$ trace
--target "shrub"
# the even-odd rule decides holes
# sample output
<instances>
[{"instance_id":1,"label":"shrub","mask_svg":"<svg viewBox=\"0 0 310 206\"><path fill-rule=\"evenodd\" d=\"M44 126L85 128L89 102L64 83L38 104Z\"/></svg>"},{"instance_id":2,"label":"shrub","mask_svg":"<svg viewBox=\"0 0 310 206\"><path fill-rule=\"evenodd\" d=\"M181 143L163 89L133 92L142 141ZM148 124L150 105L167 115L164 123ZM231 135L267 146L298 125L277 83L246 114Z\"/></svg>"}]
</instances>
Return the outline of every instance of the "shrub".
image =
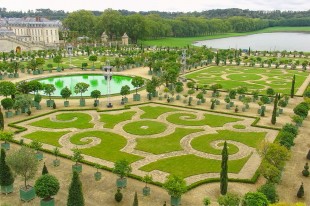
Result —
<instances>
[{"instance_id":1,"label":"shrub","mask_svg":"<svg viewBox=\"0 0 310 206\"><path fill-rule=\"evenodd\" d=\"M204 206L207 206L211 204L210 198L206 197L203 199L203 202Z\"/></svg>"},{"instance_id":2,"label":"shrub","mask_svg":"<svg viewBox=\"0 0 310 206\"><path fill-rule=\"evenodd\" d=\"M79 174L75 171L74 170L71 183L69 189L69 193L68 197L67 206L84 206L84 200L82 188L82 184L79 178Z\"/></svg>"},{"instance_id":3,"label":"shrub","mask_svg":"<svg viewBox=\"0 0 310 206\"><path fill-rule=\"evenodd\" d=\"M289 149L293 146L294 146L294 141L295 137L294 134L287 131L282 131L284 130L280 131L279 136L278 134L279 143Z\"/></svg>"},{"instance_id":4,"label":"shrub","mask_svg":"<svg viewBox=\"0 0 310 206\"><path fill-rule=\"evenodd\" d=\"M244 197L242 202L242 206L268 206L269 203L268 200L264 194L260 192L247 192Z\"/></svg>"},{"instance_id":5,"label":"shrub","mask_svg":"<svg viewBox=\"0 0 310 206\"><path fill-rule=\"evenodd\" d=\"M309 167L307 162L304 167L304 170L302 172L303 176L308 177L309 175Z\"/></svg>"},{"instance_id":6,"label":"shrub","mask_svg":"<svg viewBox=\"0 0 310 206\"><path fill-rule=\"evenodd\" d=\"M60 188L60 186L59 182L55 176L48 174L40 176L37 180L36 180L34 188L35 188L35 191L38 197L45 199L49 199L52 196L56 195Z\"/></svg>"},{"instance_id":7,"label":"shrub","mask_svg":"<svg viewBox=\"0 0 310 206\"><path fill-rule=\"evenodd\" d=\"M277 193L275 184L271 183L268 183L267 181L267 183L261 186L257 191L263 193L267 198L270 203L274 203L278 201L279 197L278 199L278 195Z\"/></svg>"},{"instance_id":8,"label":"shrub","mask_svg":"<svg viewBox=\"0 0 310 206\"><path fill-rule=\"evenodd\" d=\"M296 106L293 110L295 114L303 118L303 119L307 117L308 115L308 107L302 104L300 104Z\"/></svg>"},{"instance_id":9,"label":"shrub","mask_svg":"<svg viewBox=\"0 0 310 206\"><path fill-rule=\"evenodd\" d=\"M218 201L219 205L224 206L239 206L240 202L240 197L236 194L230 193L226 193L228 194L219 197L217 201Z\"/></svg>"},{"instance_id":10,"label":"shrub","mask_svg":"<svg viewBox=\"0 0 310 206\"><path fill-rule=\"evenodd\" d=\"M298 128L292 124L288 123L287 123L282 127L282 131L284 131L288 132L292 134L296 137L298 133Z\"/></svg>"},{"instance_id":11,"label":"shrub","mask_svg":"<svg viewBox=\"0 0 310 206\"><path fill-rule=\"evenodd\" d=\"M230 90L229 93L229 98L231 99L235 99L236 98L236 94L237 94L236 90Z\"/></svg>"},{"instance_id":12,"label":"shrub","mask_svg":"<svg viewBox=\"0 0 310 206\"><path fill-rule=\"evenodd\" d=\"M177 197L181 197L182 194L186 192L187 188L186 186L186 182L181 178L177 176L173 175L169 175L163 185L163 186L167 191L170 196Z\"/></svg>"},{"instance_id":13,"label":"shrub","mask_svg":"<svg viewBox=\"0 0 310 206\"><path fill-rule=\"evenodd\" d=\"M269 88L266 90L266 94L269 96L271 96L275 95L275 92L273 88Z\"/></svg>"},{"instance_id":14,"label":"shrub","mask_svg":"<svg viewBox=\"0 0 310 206\"><path fill-rule=\"evenodd\" d=\"M0 186L8 186L13 184L14 182L14 178L12 172L10 168L7 164L6 161L6 154L4 149L1 149L0 166Z\"/></svg>"},{"instance_id":15,"label":"shrub","mask_svg":"<svg viewBox=\"0 0 310 206\"><path fill-rule=\"evenodd\" d=\"M118 202L121 202L123 198L123 194L121 193L120 189L117 189L117 191L114 197L116 198L114 199Z\"/></svg>"},{"instance_id":16,"label":"shrub","mask_svg":"<svg viewBox=\"0 0 310 206\"><path fill-rule=\"evenodd\" d=\"M297 196L298 198L302 198L304 195L304 191L303 182L299 188L298 193L297 191Z\"/></svg>"},{"instance_id":17,"label":"shrub","mask_svg":"<svg viewBox=\"0 0 310 206\"><path fill-rule=\"evenodd\" d=\"M12 109L14 102L11 98L5 98L1 100L1 104L3 107L5 109L9 111L11 109Z\"/></svg>"}]
</instances>

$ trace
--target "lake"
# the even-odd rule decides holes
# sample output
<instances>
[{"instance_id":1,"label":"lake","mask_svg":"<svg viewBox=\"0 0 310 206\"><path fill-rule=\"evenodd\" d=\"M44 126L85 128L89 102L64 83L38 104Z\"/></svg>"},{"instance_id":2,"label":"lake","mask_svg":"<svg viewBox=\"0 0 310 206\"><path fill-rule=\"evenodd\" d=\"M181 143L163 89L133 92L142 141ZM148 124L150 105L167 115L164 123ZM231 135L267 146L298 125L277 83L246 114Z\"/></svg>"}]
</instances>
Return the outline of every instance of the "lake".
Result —
<instances>
[{"instance_id":1,"label":"lake","mask_svg":"<svg viewBox=\"0 0 310 206\"><path fill-rule=\"evenodd\" d=\"M208 40L196 42L194 45L197 46L201 46L206 45L207 47L225 49L233 48L242 49L247 49L250 47L253 52L253 50L268 51L272 51L276 50L280 51L284 50L291 51L310 51L310 33L284 32L277 32L275 33L266 33L256 34L244 36L223 38L219 39Z\"/></svg>"}]
</instances>

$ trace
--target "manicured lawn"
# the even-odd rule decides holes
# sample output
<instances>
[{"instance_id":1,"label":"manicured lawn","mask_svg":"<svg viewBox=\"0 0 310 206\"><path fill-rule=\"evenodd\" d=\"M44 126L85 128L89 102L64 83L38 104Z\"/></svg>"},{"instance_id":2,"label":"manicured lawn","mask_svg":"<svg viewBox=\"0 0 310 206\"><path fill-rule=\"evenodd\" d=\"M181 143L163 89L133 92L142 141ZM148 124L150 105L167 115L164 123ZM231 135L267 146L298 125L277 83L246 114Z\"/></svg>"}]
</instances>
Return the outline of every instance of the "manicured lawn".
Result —
<instances>
[{"instance_id":1,"label":"manicured lawn","mask_svg":"<svg viewBox=\"0 0 310 206\"><path fill-rule=\"evenodd\" d=\"M245 129L247 127L244 125L240 125L236 124L238 125L233 125L233 128L238 129Z\"/></svg>"},{"instance_id":2,"label":"manicured lawn","mask_svg":"<svg viewBox=\"0 0 310 206\"><path fill-rule=\"evenodd\" d=\"M175 108L166 107L158 106L142 106L144 107L139 107L139 109L143 110L145 113L140 116L141 119L156 119L161 115L168 112L181 111Z\"/></svg>"},{"instance_id":3,"label":"manicured lawn","mask_svg":"<svg viewBox=\"0 0 310 206\"><path fill-rule=\"evenodd\" d=\"M83 113L69 112L71 113L62 113L57 115L56 118L61 122L51 121L49 117L32 123L29 125L45 128L59 129L68 128L75 128L82 129L91 128L95 125L91 123L89 123L92 119L90 115ZM70 121L73 120L75 121Z\"/></svg>"},{"instance_id":4,"label":"manicured lawn","mask_svg":"<svg viewBox=\"0 0 310 206\"><path fill-rule=\"evenodd\" d=\"M221 169L221 160L208 159L200 157L199 157L192 154L188 155L180 156L163 159L157 161L144 166L139 169L148 172L155 170L159 170L165 172L185 178L191 176L199 174L210 173L219 173ZM241 159L228 161L228 172L233 173L237 173L241 170L244 165L248 160L250 156Z\"/></svg>"},{"instance_id":5,"label":"manicured lawn","mask_svg":"<svg viewBox=\"0 0 310 206\"><path fill-rule=\"evenodd\" d=\"M178 125L193 126L199 126L208 125L212 127L220 127L227 123L232 122L240 121L242 119L218 115L208 114L204 114L204 119L200 120L195 120L196 116L196 114L190 113L175 113L177 114L172 114L167 117L167 121L174 124ZM184 117L184 119L181 119L181 117Z\"/></svg>"},{"instance_id":6,"label":"manicured lawn","mask_svg":"<svg viewBox=\"0 0 310 206\"><path fill-rule=\"evenodd\" d=\"M125 125L124 125L123 129L128 133L136 135L149 135L158 134L163 132L167 129L167 125L163 123L159 122L146 120L147 121L137 121L129 123Z\"/></svg>"},{"instance_id":7,"label":"manicured lawn","mask_svg":"<svg viewBox=\"0 0 310 206\"><path fill-rule=\"evenodd\" d=\"M58 147L62 147L61 146L59 143L59 139L64 135L70 132L70 131L53 132L43 131L35 131L37 132L30 133L26 135L23 136L23 137L28 139L35 140L39 141L39 142L51 145Z\"/></svg>"},{"instance_id":8,"label":"manicured lawn","mask_svg":"<svg viewBox=\"0 0 310 206\"><path fill-rule=\"evenodd\" d=\"M163 137L157 138L139 138L136 140L137 142L135 149L147 152L154 154L160 154L167 153L175 151L179 151L183 150L183 149L180 144L180 140L185 136L189 134L201 131L204 131L201 129L194 129L176 128L176 130L171 134Z\"/></svg>"},{"instance_id":9,"label":"manicured lawn","mask_svg":"<svg viewBox=\"0 0 310 206\"><path fill-rule=\"evenodd\" d=\"M302 72L297 70L281 69L256 68L241 66L213 66L202 70L188 74L186 77L192 79L196 82L201 85L211 85L217 83L221 84L224 90L234 89L240 86L244 86L248 88L249 92L252 90L260 90L260 94L266 94L266 88L272 87L277 92L281 93L290 94L291 85L291 81L294 74L296 74L295 93L308 76L308 72ZM266 75L268 79L263 79ZM225 80L222 75L226 76Z\"/></svg>"},{"instance_id":10,"label":"manicured lawn","mask_svg":"<svg viewBox=\"0 0 310 206\"><path fill-rule=\"evenodd\" d=\"M116 161L121 159L125 159L131 163L140 159L142 159L143 158L136 155L135 155L119 151L126 146L127 142L127 140L123 137L119 135L113 133L102 131L86 131L88 132L83 132L73 135L70 139L70 141L74 144L78 145L82 145L90 143L92 140L85 141L85 142L80 140L83 138L88 137L96 137L101 139L101 143L95 146L89 148L83 149L81 149L82 153L88 155L109 161L115 162Z\"/></svg>"},{"instance_id":11,"label":"manicured lawn","mask_svg":"<svg viewBox=\"0 0 310 206\"><path fill-rule=\"evenodd\" d=\"M100 114L100 121L105 123L103 127L105 128L109 128L113 129L115 125L123 121L130 120L136 112L134 111L128 111L130 112L126 112L118 114Z\"/></svg>"},{"instance_id":12,"label":"manicured lawn","mask_svg":"<svg viewBox=\"0 0 310 206\"><path fill-rule=\"evenodd\" d=\"M219 130L218 129L217 134L207 134L196 138L191 141L191 144L194 149L207 153L214 154L218 155L221 154L222 149L216 149L212 147L211 147L210 143L217 140L231 140L242 143L250 147L257 148L257 147L261 141L265 138L266 133L264 132L236 132L228 130ZM228 144L230 148L228 150L229 154L233 154L237 152L238 150L236 152L236 146L231 146L231 144Z\"/></svg>"}]
</instances>

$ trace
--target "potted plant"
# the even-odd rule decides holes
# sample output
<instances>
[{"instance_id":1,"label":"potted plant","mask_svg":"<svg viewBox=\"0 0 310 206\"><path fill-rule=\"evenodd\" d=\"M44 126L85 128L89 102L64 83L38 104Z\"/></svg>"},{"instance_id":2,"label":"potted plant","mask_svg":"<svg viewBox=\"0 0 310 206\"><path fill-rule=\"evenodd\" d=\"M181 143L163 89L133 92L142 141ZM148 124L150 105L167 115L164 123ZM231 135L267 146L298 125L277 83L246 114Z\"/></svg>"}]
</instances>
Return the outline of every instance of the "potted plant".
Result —
<instances>
[{"instance_id":1,"label":"potted plant","mask_svg":"<svg viewBox=\"0 0 310 206\"><path fill-rule=\"evenodd\" d=\"M229 96L230 95L226 96L224 100L227 104L226 105L226 109L230 109L230 107L231 107L229 103L230 103L231 100Z\"/></svg>"},{"instance_id":2,"label":"potted plant","mask_svg":"<svg viewBox=\"0 0 310 206\"><path fill-rule=\"evenodd\" d=\"M282 108L279 108L279 114L283 114L284 107L286 107L288 103L285 99L280 99L278 103L278 106Z\"/></svg>"},{"instance_id":3,"label":"potted plant","mask_svg":"<svg viewBox=\"0 0 310 206\"><path fill-rule=\"evenodd\" d=\"M95 164L95 167L97 170L94 174L95 180L98 181L101 179L102 175L100 171L99 170L101 167L99 164Z\"/></svg>"},{"instance_id":4,"label":"potted plant","mask_svg":"<svg viewBox=\"0 0 310 206\"><path fill-rule=\"evenodd\" d=\"M74 88L74 92L77 94L79 93L81 94L80 105L81 106L85 106L85 100L82 96L82 94L86 92L88 90L89 84L82 82L80 82L76 84Z\"/></svg>"},{"instance_id":5,"label":"potted plant","mask_svg":"<svg viewBox=\"0 0 310 206\"><path fill-rule=\"evenodd\" d=\"M180 205L181 199L182 194L186 192L187 188L186 186L186 182L181 178L177 176L173 175L169 175L163 185L164 189L166 189L168 193L171 197L171 205L178 206Z\"/></svg>"},{"instance_id":6,"label":"potted plant","mask_svg":"<svg viewBox=\"0 0 310 206\"><path fill-rule=\"evenodd\" d=\"M53 64L47 64L47 66L50 74L51 73L52 73Z\"/></svg>"},{"instance_id":7,"label":"potted plant","mask_svg":"<svg viewBox=\"0 0 310 206\"><path fill-rule=\"evenodd\" d=\"M144 85L144 81L142 77L138 76L137 76L133 78L131 82L131 84L135 87L136 91L136 92L133 96L133 101L140 101L141 97L140 98L140 94L137 93L138 89L139 88L140 88Z\"/></svg>"},{"instance_id":8,"label":"potted plant","mask_svg":"<svg viewBox=\"0 0 310 206\"><path fill-rule=\"evenodd\" d=\"M43 159L43 153L39 150L42 149L43 145L42 143L36 140L34 140L30 143L30 147L34 149L36 152L35 157L36 155L37 160L39 160L39 161Z\"/></svg>"},{"instance_id":9,"label":"potted plant","mask_svg":"<svg viewBox=\"0 0 310 206\"><path fill-rule=\"evenodd\" d=\"M199 105L203 102L204 98L203 93L201 92L197 94L196 96L197 100L198 98L197 105Z\"/></svg>"},{"instance_id":10,"label":"potted plant","mask_svg":"<svg viewBox=\"0 0 310 206\"><path fill-rule=\"evenodd\" d=\"M80 164L78 163L82 161L84 157L82 155L80 150L78 149L73 149L75 150L71 150L73 151L73 155L71 159L76 163L73 166L72 164L72 169L73 173L75 171L79 173L83 172L82 171L82 164Z\"/></svg>"},{"instance_id":11,"label":"potted plant","mask_svg":"<svg viewBox=\"0 0 310 206\"><path fill-rule=\"evenodd\" d=\"M123 194L121 192L119 188L118 188L116 193L114 197L116 198L114 199L118 202L121 202L123 198Z\"/></svg>"},{"instance_id":12,"label":"potted plant","mask_svg":"<svg viewBox=\"0 0 310 206\"><path fill-rule=\"evenodd\" d=\"M56 167L60 165L60 159L59 161L58 157L60 153L58 146L57 148L56 146L53 150L53 154L54 154L56 158L57 159L53 160L53 165Z\"/></svg>"},{"instance_id":13,"label":"potted plant","mask_svg":"<svg viewBox=\"0 0 310 206\"><path fill-rule=\"evenodd\" d=\"M34 186L36 195L41 198L42 198L40 201L40 206L54 206L55 204L55 200L51 197L57 194L60 188L60 185L58 179L54 176L49 174L45 174L45 175L40 176L36 181Z\"/></svg>"},{"instance_id":14,"label":"potted plant","mask_svg":"<svg viewBox=\"0 0 310 206\"><path fill-rule=\"evenodd\" d=\"M206 197L203 199L203 202L204 206L209 206L211 203L210 198Z\"/></svg>"},{"instance_id":15,"label":"potted plant","mask_svg":"<svg viewBox=\"0 0 310 206\"><path fill-rule=\"evenodd\" d=\"M9 110L13 108L14 102L11 98L5 98L1 100L1 104L3 107L3 108L7 110L5 113L6 118L12 117L13 116L13 112Z\"/></svg>"},{"instance_id":16,"label":"potted plant","mask_svg":"<svg viewBox=\"0 0 310 206\"><path fill-rule=\"evenodd\" d=\"M123 86L122 85L120 93L123 97L122 96L122 101L123 103L127 103L128 101L128 97L127 99L126 95L130 94L130 87L127 85Z\"/></svg>"},{"instance_id":17,"label":"potted plant","mask_svg":"<svg viewBox=\"0 0 310 206\"><path fill-rule=\"evenodd\" d=\"M40 94L35 94L34 99L35 106L37 110L40 110L41 108L40 101L41 103L42 97Z\"/></svg>"},{"instance_id":18,"label":"potted plant","mask_svg":"<svg viewBox=\"0 0 310 206\"><path fill-rule=\"evenodd\" d=\"M119 188L123 188L127 186L127 181L126 176L127 176L131 173L132 169L128 161L126 160L117 160L114 165L113 172L119 176L119 177L116 182L116 186Z\"/></svg>"},{"instance_id":19,"label":"potted plant","mask_svg":"<svg viewBox=\"0 0 310 206\"><path fill-rule=\"evenodd\" d=\"M181 98L180 94L184 89L183 88L183 84L181 81L180 83L176 83L175 91L178 93L176 97L176 100L180 100L180 96Z\"/></svg>"},{"instance_id":20,"label":"potted plant","mask_svg":"<svg viewBox=\"0 0 310 206\"><path fill-rule=\"evenodd\" d=\"M95 107L99 106L99 102L98 98L101 96L101 92L98 90L93 90L91 93L91 97L96 99L94 101L94 105Z\"/></svg>"},{"instance_id":21,"label":"potted plant","mask_svg":"<svg viewBox=\"0 0 310 206\"><path fill-rule=\"evenodd\" d=\"M68 107L69 105L68 97L69 98L71 96L72 92L67 86L66 87L62 89L60 95L61 93L62 98L63 98L65 99L64 104L65 107Z\"/></svg>"},{"instance_id":22,"label":"potted plant","mask_svg":"<svg viewBox=\"0 0 310 206\"><path fill-rule=\"evenodd\" d=\"M38 161L35 156L34 151L24 146L22 146L19 150L15 152L10 154L7 158L7 162L8 164L16 174L22 176L24 179L24 185L20 190L20 199L24 201L29 201L35 198L35 191L33 187L27 184L27 180L29 180L35 177L38 167Z\"/></svg>"},{"instance_id":23,"label":"potted plant","mask_svg":"<svg viewBox=\"0 0 310 206\"><path fill-rule=\"evenodd\" d=\"M49 100L46 101L47 107L52 107L54 103L54 100L51 99L51 96L56 90L55 86L52 84L45 84L43 87L44 93L49 96Z\"/></svg>"},{"instance_id":24,"label":"potted plant","mask_svg":"<svg viewBox=\"0 0 310 206\"><path fill-rule=\"evenodd\" d=\"M4 140L4 143L1 143L1 148L6 149L4 150L9 150L10 148L10 143L9 143L12 139L13 141L13 133L11 132L0 131L0 138L3 142Z\"/></svg>"},{"instance_id":25,"label":"potted plant","mask_svg":"<svg viewBox=\"0 0 310 206\"><path fill-rule=\"evenodd\" d=\"M4 149L1 149L0 164L0 181L1 193L3 193L7 194L13 192L13 188L14 178L11 170L9 166L7 165L6 160L6 154Z\"/></svg>"},{"instance_id":26,"label":"potted plant","mask_svg":"<svg viewBox=\"0 0 310 206\"><path fill-rule=\"evenodd\" d=\"M151 191L150 187L148 187L148 183L151 183L153 179L152 176L147 174L147 175L144 176L142 180L146 183L145 187L143 189L143 195L146 196L150 195L150 191Z\"/></svg>"},{"instance_id":27,"label":"potted plant","mask_svg":"<svg viewBox=\"0 0 310 206\"><path fill-rule=\"evenodd\" d=\"M62 61L62 56L60 55L58 55L53 58L53 62L57 64L57 66L56 70L59 72L61 72L60 64Z\"/></svg>"},{"instance_id":28,"label":"potted plant","mask_svg":"<svg viewBox=\"0 0 310 206\"><path fill-rule=\"evenodd\" d=\"M97 61L98 57L96 55L93 55L89 56L89 61L92 61L93 63L92 70L94 71L95 70L95 66L94 65L95 61Z\"/></svg>"}]
</instances>

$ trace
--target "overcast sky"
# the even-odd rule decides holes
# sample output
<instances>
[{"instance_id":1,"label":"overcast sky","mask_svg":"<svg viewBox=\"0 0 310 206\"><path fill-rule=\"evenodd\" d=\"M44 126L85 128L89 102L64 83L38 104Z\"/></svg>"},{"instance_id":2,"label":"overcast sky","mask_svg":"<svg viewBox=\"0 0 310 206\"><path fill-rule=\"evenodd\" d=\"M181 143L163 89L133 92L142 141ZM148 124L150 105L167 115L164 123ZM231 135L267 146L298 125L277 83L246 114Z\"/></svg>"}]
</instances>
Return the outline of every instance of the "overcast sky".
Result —
<instances>
[{"instance_id":1,"label":"overcast sky","mask_svg":"<svg viewBox=\"0 0 310 206\"><path fill-rule=\"evenodd\" d=\"M180 11L184 12L189 11L199 11L222 8L237 8L255 10L310 10L310 0L0 0L0 8L7 8L7 10L21 11L34 10L40 8L48 8L54 10L74 11L82 9L103 11L108 8L117 9L125 9L131 11L149 11L153 10L164 11Z\"/></svg>"}]
</instances>

